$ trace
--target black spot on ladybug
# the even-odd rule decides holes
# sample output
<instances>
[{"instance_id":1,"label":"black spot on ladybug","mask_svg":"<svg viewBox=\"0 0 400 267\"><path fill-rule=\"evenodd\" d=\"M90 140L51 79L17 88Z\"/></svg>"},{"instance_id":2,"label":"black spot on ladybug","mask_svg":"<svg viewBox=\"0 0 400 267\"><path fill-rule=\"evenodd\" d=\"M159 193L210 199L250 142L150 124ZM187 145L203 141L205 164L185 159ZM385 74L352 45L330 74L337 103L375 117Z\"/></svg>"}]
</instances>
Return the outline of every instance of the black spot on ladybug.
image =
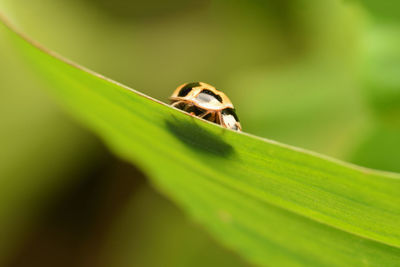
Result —
<instances>
[{"instance_id":1,"label":"black spot on ladybug","mask_svg":"<svg viewBox=\"0 0 400 267\"><path fill-rule=\"evenodd\" d=\"M188 95L189 92L195 87L201 86L200 85L200 83L196 82L192 83L189 83L184 86L179 92L178 95L179 97L183 97L187 95Z\"/></svg>"},{"instance_id":2,"label":"black spot on ladybug","mask_svg":"<svg viewBox=\"0 0 400 267\"><path fill-rule=\"evenodd\" d=\"M179 97L184 97L193 89L190 87L185 87L181 89L178 94Z\"/></svg>"}]
</instances>

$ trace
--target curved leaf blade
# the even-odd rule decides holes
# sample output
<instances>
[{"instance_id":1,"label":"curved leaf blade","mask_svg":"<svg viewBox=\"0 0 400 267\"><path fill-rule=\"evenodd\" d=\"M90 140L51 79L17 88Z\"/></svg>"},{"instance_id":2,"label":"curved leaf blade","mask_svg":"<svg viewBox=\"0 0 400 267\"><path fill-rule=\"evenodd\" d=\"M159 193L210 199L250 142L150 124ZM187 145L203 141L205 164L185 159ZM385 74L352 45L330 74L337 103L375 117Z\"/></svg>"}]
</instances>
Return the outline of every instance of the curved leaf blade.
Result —
<instances>
[{"instance_id":1,"label":"curved leaf blade","mask_svg":"<svg viewBox=\"0 0 400 267\"><path fill-rule=\"evenodd\" d=\"M253 262L262 265L313 265L317 266L370 265L395 266L400 260L400 175L371 170L344 163L316 154L270 141L230 131L189 116L164 104L67 61L29 41L12 28L6 28L3 24L2 30L31 61L47 81L51 83L58 98L79 120L99 134L118 155L131 162L138 163L152 178L157 187L183 207L225 244Z\"/></svg>"}]
</instances>

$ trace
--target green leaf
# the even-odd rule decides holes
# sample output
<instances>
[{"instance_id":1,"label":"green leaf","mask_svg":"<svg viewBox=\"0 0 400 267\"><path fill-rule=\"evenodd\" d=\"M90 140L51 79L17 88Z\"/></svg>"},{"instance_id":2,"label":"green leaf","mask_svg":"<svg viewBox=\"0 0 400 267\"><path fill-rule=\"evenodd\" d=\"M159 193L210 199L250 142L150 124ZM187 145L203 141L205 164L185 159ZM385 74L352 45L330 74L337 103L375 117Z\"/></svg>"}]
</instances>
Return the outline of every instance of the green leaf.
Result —
<instances>
[{"instance_id":1,"label":"green leaf","mask_svg":"<svg viewBox=\"0 0 400 267\"><path fill-rule=\"evenodd\" d=\"M356 266L365 265L396 266L400 261L400 175L372 170L341 162L327 157L246 134L234 132L190 116L167 105L76 65L38 46L13 29L2 24L1 30L30 61L44 80L52 84L52 92L73 115L103 138L110 148L124 159L140 166L151 178L156 187L167 195L208 229L214 237L252 262L260 265L309 266Z\"/></svg>"}]
</instances>

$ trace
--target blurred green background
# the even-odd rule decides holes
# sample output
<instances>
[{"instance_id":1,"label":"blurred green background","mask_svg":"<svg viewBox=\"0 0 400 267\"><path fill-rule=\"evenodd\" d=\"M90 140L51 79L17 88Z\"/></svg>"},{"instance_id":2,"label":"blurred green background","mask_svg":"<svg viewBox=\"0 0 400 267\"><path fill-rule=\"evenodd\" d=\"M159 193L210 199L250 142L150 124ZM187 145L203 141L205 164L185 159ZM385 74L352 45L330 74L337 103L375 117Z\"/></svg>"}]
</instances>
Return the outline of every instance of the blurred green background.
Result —
<instances>
[{"instance_id":1,"label":"blurred green background","mask_svg":"<svg viewBox=\"0 0 400 267\"><path fill-rule=\"evenodd\" d=\"M265 0L146 1L66 0L0 0L0 11L27 34L47 47L95 71L165 102L176 86L188 81L205 81L226 92L235 105L245 131L253 134L315 151L364 166L384 170L400 172L400 5L399 1L352 0ZM219 245L199 226L191 221L167 199L153 190L140 170L115 158L96 137L73 121L52 99L34 73L0 31L0 158L0 266L249 266L241 258Z\"/></svg>"}]
</instances>

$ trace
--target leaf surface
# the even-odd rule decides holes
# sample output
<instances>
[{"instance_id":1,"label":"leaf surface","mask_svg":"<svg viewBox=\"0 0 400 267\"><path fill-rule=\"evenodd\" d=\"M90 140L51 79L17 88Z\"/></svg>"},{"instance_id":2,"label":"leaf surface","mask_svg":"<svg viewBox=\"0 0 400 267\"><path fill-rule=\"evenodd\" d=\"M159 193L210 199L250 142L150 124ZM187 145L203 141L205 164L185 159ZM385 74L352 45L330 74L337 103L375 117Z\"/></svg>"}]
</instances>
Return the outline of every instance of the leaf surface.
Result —
<instances>
[{"instance_id":1,"label":"leaf surface","mask_svg":"<svg viewBox=\"0 0 400 267\"><path fill-rule=\"evenodd\" d=\"M396 266L400 261L400 174L375 171L342 162L314 153L243 133L234 132L190 116L163 103L85 69L39 46L8 25L4 19L0 31L25 55L42 79L52 85L53 93L66 109L85 125L98 134L116 154L128 161L138 165L149 175L157 188L172 199L212 233L214 237L252 262L260 265L311 266L354 266L367 265Z\"/></svg>"}]
</instances>

